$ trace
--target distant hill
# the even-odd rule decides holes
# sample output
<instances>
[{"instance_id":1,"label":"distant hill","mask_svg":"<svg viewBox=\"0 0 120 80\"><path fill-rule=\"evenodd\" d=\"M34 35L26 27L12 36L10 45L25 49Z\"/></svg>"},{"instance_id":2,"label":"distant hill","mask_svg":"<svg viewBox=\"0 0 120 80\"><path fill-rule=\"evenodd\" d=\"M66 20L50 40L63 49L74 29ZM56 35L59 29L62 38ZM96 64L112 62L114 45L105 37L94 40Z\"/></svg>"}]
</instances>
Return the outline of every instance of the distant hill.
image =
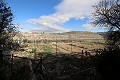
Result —
<instances>
[{"instance_id":1,"label":"distant hill","mask_svg":"<svg viewBox=\"0 0 120 80\"><path fill-rule=\"evenodd\" d=\"M106 33L107 32L97 32L97 34L104 36Z\"/></svg>"},{"instance_id":2,"label":"distant hill","mask_svg":"<svg viewBox=\"0 0 120 80\"><path fill-rule=\"evenodd\" d=\"M19 38L23 39L27 39L30 40L34 39L39 40L44 39L55 40L56 38L63 39L64 40L72 38L70 39L76 39L74 38L79 39L103 39L103 37L98 33L89 32L81 31L71 31L71 32L57 33L23 33L23 32L19 34L16 36L15 35L15 39L19 39L17 38L21 39Z\"/></svg>"},{"instance_id":3,"label":"distant hill","mask_svg":"<svg viewBox=\"0 0 120 80\"><path fill-rule=\"evenodd\" d=\"M84 31L70 31L72 32L67 32L61 33L65 35L74 34L96 34L96 33Z\"/></svg>"}]
</instances>

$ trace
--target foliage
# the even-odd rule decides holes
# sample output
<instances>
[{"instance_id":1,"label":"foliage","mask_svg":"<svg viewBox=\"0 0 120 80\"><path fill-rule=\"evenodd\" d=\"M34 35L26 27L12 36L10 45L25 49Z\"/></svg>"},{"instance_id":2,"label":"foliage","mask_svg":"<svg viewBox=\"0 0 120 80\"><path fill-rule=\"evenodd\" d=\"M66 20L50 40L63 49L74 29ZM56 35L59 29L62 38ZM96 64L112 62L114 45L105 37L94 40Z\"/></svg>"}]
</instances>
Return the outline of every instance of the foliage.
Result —
<instances>
[{"instance_id":1,"label":"foliage","mask_svg":"<svg viewBox=\"0 0 120 80\"><path fill-rule=\"evenodd\" d=\"M15 36L17 28L16 30L16 26L15 28L14 24L12 24L13 19L13 15L10 7L7 7L6 3L3 2L3 0L0 0L0 49L5 50L12 49L16 48L13 46L15 45L19 46L16 44L14 44L14 42L12 38L14 37L12 36Z\"/></svg>"},{"instance_id":2,"label":"foliage","mask_svg":"<svg viewBox=\"0 0 120 80\"><path fill-rule=\"evenodd\" d=\"M100 49L102 50L97 50L96 53L97 53L93 59L93 60L95 63L96 70L100 73L105 80L120 80L119 73L120 75L120 49Z\"/></svg>"},{"instance_id":3,"label":"foliage","mask_svg":"<svg viewBox=\"0 0 120 80\"><path fill-rule=\"evenodd\" d=\"M119 48L120 44L120 31L119 30L117 31L108 31L105 36L107 46L106 44L106 47L110 48L108 47L115 48Z\"/></svg>"},{"instance_id":4,"label":"foliage","mask_svg":"<svg viewBox=\"0 0 120 80\"><path fill-rule=\"evenodd\" d=\"M31 54L32 53L36 53L37 49L38 48L32 48Z\"/></svg>"},{"instance_id":5,"label":"foliage","mask_svg":"<svg viewBox=\"0 0 120 80\"><path fill-rule=\"evenodd\" d=\"M120 70L120 48L119 50L120 42L120 0L103 0L101 1L97 4L94 6L95 10L95 12L93 14L94 19L93 17L94 22L93 23L98 26L102 27L106 27L110 30L105 34L104 38L106 39L106 49L101 49L96 51L96 55L94 56L93 60L95 63L96 70L100 73L105 80L120 80L119 74Z\"/></svg>"},{"instance_id":6,"label":"foliage","mask_svg":"<svg viewBox=\"0 0 120 80\"><path fill-rule=\"evenodd\" d=\"M29 41L27 39L23 39L23 43L27 43Z\"/></svg>"},{"instance_id":7,"label":"foliage","mask_svg":"<svg viewBox=\"0 0 120 80\"><path fill-rule=\"evenodd\" d=\"M38 68L35 67L35 71L36 77L38 80L44 79L45 80L102 80L100 76L99 78L99 74L97 74L96 70L95 70L92 62L90 58L86 56L87 57L83 56L80 56L83 58L78 58L78 55L72 55L68 54L64 55L66 54L52 55L53 54L49 55L48 55L42 59L39 60L43 60L40 63ZM41 65L41 69L40 71L40 67ZM42 74L41 72L42 70ZM35 66L35 63L34 64Z\"/></svg>"},{"instance_id":8,"label":"foliage","mask_svg":"<svg viewBox=\"0 0 120 80\"><path fill-rule=\"evenodd\" d=\"M112 48L117 47L120 45L120 0L103 0L101 1L97 4L94 6L95 10L95 12L93 14L93 23L98 26L101 27L107 27L109 30L104 37L105 37L106 41L107 47L114 47Z\"/></svg>"},{"instance_id":9,"label":"foliage","mask_svg":"<svg viewBox=\"0 0 120 80\"><path fill-rule=\"evenodd\" d=\"M43 46L42 48L44 52L44 53L48 53L48 54L52 52L51 47L49 46Z\"/></svg>"}]
</instances>

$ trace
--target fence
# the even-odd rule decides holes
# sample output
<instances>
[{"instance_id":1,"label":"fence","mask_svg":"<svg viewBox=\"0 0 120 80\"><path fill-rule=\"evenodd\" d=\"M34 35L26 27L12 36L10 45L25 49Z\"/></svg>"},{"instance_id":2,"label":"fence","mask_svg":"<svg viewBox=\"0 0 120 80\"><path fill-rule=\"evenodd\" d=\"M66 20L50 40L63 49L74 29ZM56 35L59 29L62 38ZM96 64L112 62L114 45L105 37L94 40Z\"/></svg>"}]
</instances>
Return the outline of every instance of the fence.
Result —
<instances>
[{"instance_id":1,"label":"fence","mask_svg":"<svg viewBox=\"0 0 120 80\"><path fill-rule=\"evenodd\" d=\"M42 57L44 56L39 57L39 59L31 59L23 57L14 56L13 54L11 55L3 55L4 58L2 59L9 62L7 66L9 65L10 69L9 67L9 73L5 73L8 74L9 74L9 76L10 80L14 80L16 79L20 80L19 79L14 77L15 73L17 78L19 74L19 78L21 78L21 79L25 78L26 79L31 78L28 80L43 80L41 79L48 80L53 80L53 78L57 80L59 79L59 80L64 78L68 78L69 76L69 78L74 75L88 71L88 72L95 69L94 68L94 67L89 60L90 53L87 52L82 50L82 52L77 54L77 55L72 54L70 55L65 54L53 55L48 55L48 57ZM73 69L73 73L67 74L69 73L62 75L60 75L62 74L58 72L61 71L63 74L63 70L65 69L62 70L61 66L65 66L62 68L66 68L64 67L67 66L71 64L72 63L74 63L70 61L70 64L69 64L66 62L67 58L69 63L69 59L74 61L75 60L79 60L79 62L75 64L76 66L71 67L73 68L77 66L77 65L81 64L78 68L79 71L75 72L74 71ZM51 68L48 68L53 66L46 65L49 64L49 62L47 62L47 59L49 58L53 58L48 60L52 61L56 63L52 63L50 62L50 65L54 64L54 69L50 70L49 69ZM26 74L28 78L24 77L23 76L22 74L24 73L25 76ZM89 64L89 66L86 66L86 68L82 65L87 65L85 64ZM51 74L57 74L57 77L54 75ZM20 72L22 71L26 71L28 72L24 72ZM64 63L64 62L68 64L67 65L65 64ZM26 69L29 68L29 70L28 71ZM79 67L81 66L82 66L80 69ZM56 59L56 61L53 60ZM82 68L83 66L85 68ZM50 66L48 67L45 66ZM22 78L20 77L23 77L23 78ZM8 60L9 59L11 60ZM24 63L21 63L22 62ZM4 63L3 64L4 66ZM21 66L22 65L24 66ZM23 69L24 67L24 70ZM16 70L18 71L15 71ZM66 71L67 73L67 70Z\"/></svg>"}]
</instances>

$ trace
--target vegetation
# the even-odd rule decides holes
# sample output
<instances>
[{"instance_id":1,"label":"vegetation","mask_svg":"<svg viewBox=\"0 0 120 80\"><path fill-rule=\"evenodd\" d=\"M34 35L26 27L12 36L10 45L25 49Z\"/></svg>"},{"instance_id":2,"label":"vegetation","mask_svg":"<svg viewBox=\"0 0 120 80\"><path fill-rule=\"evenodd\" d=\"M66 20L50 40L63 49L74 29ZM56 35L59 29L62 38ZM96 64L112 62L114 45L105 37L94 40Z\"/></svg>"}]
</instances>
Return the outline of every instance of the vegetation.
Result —
<instances>
[{"instance_id":1,"label":"vegetation","mask_svg":"<svg viewBox=\"0 0 120 80\"><path fill-rule=\"evenodd\" d=\"M106 26L109 30L104 37L105 37L106 41L108 47L106 47L103 49L97 49L99 48L103 48L102 46L105 44L103 39L100 35L90 32L75 32L77 31L63 33L59 34L45 34L45 33L42 35L36 34L37 36L36 38L33 36L31 37L32 34L30 34L29 38L27 33L23 35L25 39L22 39L24 44L23 45L22 49L18 52L18 56L16 56L16 54L10 56L8 55L0 55L0 80L53 80L120 80L119 74L120 70L120 48L119 50L120 42L120 23L119 25L120 17L120 6L119 2L120 0L116 0L112 2L112 0L108 1L109 0L102 0L102 1L94 6L96 11L93 15L94 17L94 24L102 27ZM12 39L15 34L16 30L16 28L12 23L13 15L9 7L2 1L0 1L0 47L1 51L4 50L13 49L15 45L13 39ZM34 53L32 54L28 54L31 56L19 56L19 54L25 55L29 52ZM59 54L50 54L53 53L58 53L59 50ZM34 43L34 49L33 47L31 51L31 46L32 48ZM33 39L36 39L36 40L33 41ZM2 52L0 52L0 54L2 54ZM4 63L2 63L3 61L4 59ZM51 37L51 39L48 38ZM73 54L68 54L71 53Z\"/></svg>"},{"instance_id":2,"label":"vegetation","mask_svg":"<svg viewBox=\"0 0 120 80\"><path fill-rule=\"evenodd\" d=\"M106 35L105 38L107 40L106 44L107 43L108 46L109 44L109 47L113 46L113 48L119 45L120 45L120 39L119 41L120 37L120 0L103 0L101 1L97 4L94 6L95 10L95 12L93 14L93 18L94 22L93 22L96 26L103 27L107 27L109 30Z\"/></svg>"},{"instance_id":3,"label":"vegetation","mask_svg":"<svg viewBox=\"0 0 120 80\"><path fill-rule=\"evenodd\" d=\"M42 48L44 53L49 53L47 54L52 53L51 47L49 46L43 46Z\"/></svg>"},{"instance_id":4,"label":"vegetation","mask_svg":"<svg viewBox=\"0 0 120 80\"><path fill-rule=\"evenodd\" d=\"M120 73L120 67L119 69L120 65L120 49L105 49L103 50L102 48L101 50L97 50L96 53L97 53L94 58L93 60L95 63L96 70L100 73L105 80L119 80L120 78L118 74Z\"/></svg>"},{"instance_id":5,"label":"vegetation","mask_svg":"<svg viewBox=\"0 0 120 80\"><path fill-rule=\"evenodd\" d=\"M95 19L94 24L102 27L107 27L109 29L105 36L104 36L106 40L106 48L104 49L99 50L99 49L95 52L97 53L94 58L93 61L95 62L94 66L95 64L96 69L102 77L103 79L108 80L118 80L120 79L119 75L118 75L120 71L119 66L120 68L120 0L103 0L98 3L98 4L94 6L96 11L95 12L93 15L95 18L94 17L94 21Z\"/></svg>"},{"instance_id":6,"label":"vegetation","mask_svg":"<svg viewBox=\"0 0 120 80\"><path fill-rule=\"evenodd\" d=\"M2 1L4 0L0 0L0 48L3 52L4 51L7 49L7 50L11 50L15 48L14 46L17 45L13 42L13 38L12 40L13 36L15 36L16 33L15 33L17 29L16 28L14 25L13 23L12 25L13 15L10 7L6 7L8 6Z\"/></svg>"},{"instance_id":7,"label":"vegetation","mask_svg":"<svg viewBox=\"0 0 120 80\"><path fill-rule=\"evenodd\" d=\"M10 6L9 8L5 2L4 4L4 0L0 0L0 80L4 80L2 79L8 80L8 76L10 76L12 74L11 69L12 71L12 67L9 66L12 65L8 62L10 62L8 57L8 60L5 60L5 58L3 54L4 53L7 51L7 54L11 53L9 52L13 50L18 50L19 46L19 44L14 41L13 38L17 32L17 28L13 25L15 24L12 24L13 19L13 15Z\"/></svg>"},{"instance_id":8,"label":"vegetation","mask_svg":"<svg viewBox=\"0 0 120 80\"><path fill-rule=\"evenodd\" d=\"M32 53L36 53L37 52L37 48L32 48L31 54Z\"/></svg>"},{"instance_id":9,"label":"vegetation","mask_svg":"<svg viewBox=\"0 0 120 80\"><path fill-rule=\"evenodd\" d=\"M111 30L117 29L120 30L120 22L119 24L120 16L120 12L119 14L120 10L120 0L103 0L101 1L93 7L95 8L95 12L93 14L94 19L93 17L94 22L93 23L98 26L102 27L106 27L110 29Z\"/></svg>"}]
</instances>

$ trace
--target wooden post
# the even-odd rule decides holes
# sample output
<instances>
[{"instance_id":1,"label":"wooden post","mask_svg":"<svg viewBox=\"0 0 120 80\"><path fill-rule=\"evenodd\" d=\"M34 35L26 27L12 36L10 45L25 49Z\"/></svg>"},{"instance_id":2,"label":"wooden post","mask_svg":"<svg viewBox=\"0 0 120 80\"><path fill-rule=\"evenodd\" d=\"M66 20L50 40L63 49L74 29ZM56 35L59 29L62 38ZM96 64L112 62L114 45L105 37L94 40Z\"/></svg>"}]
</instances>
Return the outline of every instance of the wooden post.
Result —
<instances>
[{"instance_id":1,"label":"wooden post","mask_svg":"<svg viewBox=\"0 0 120 80\"><path fill-rule=\"evenodd\" d=\"M84 54L83 56L84 53L82 49L81 61L81 71L83 68L83 62Z\"/></svg>"},{"instance_id":2,"label":"wooden post","mask_svg":"<svg viewBox=\"0 0 120 80\"><path fill-rule=\"evenodd\" d=\"M82 52L82 57L84 53L83 54L83 49Z\"/></svg>"},{"instance_id":3,"label":"wooden post","mask_svg":"<svg viewBox=\"0 0 120 80\"><path fill-rule=\"evenodd\" d=\"M1 52L3 52L1 48L0 51L0 65L1 63L0 67L3 63L3 53Z\"/></svg>"},{"instance_id":4,"label":"wooden post","mask_svg":"<svg viewBox=\"0 0 120 80\"><path fill-rule=\"evenodd\" d=\"M89 52L85 51L85 55L87 58L88 54L88 53Z\"/></svg>"},{"instance_id":5,"label":"wooden post","mask_svg":"<svg viewBox=\"0 0 120 80\"><path fill-rule=\"evenodd\" d=\"M34 53L34 59L36 60L37 59L36 50Z\"/></svg>"},{"instance_id":6,"label":"wooden post","mask_svg":"<svg viewBox=\"0 0 120 80\"><path fill-rule=\"evenodd\" d=\"M13 59L14 55L12 53L11 60L11 80L13 79Z\"/></svg>"},{"instance_id":7,"label":"wooden post","mask_svg":"<svg viewBox=\"0 0 120 80\"><path fill-rule=\"evenodd\" d=\"M56 36L56 56L57 54L57 34Z\"/></svg>"},{"instance_id":8,"label":"wooden post","mask_svg":"<svg viewBox=\"0 0 120 80\"><path fill-rule=\"evenodd\" d=\"M71 44L71 54L72 52L72 42Z\"/></svg>"},{"instance_id":9,"label":"wooden post","mask_svg":"<svg viewBox=\"0 0 120 80\"><path fill-rule=\"evenodd\" d=\"M36 40L34 38L34 59L36 60L37 59L37 55L36 50L37 52L36 44Z\"/></svg>"},{"instance_id":10,"label":"wooden post","mask_svg":"<svg viewBox=\"0 0 120 80\"><path fill-rule=\"evenodd\" d=\"M39 66L40 68L40 74L42 75L43 74L42 65L43 59L42 58L42 54L39 60L39 62L36 67L34 71L34 75L37 70Z\"/></svg>"},{"instance_id":11,"label":"wooden post","mask_svg":"<svg viewBox=\"0 0 120 80\"><path fill-rule=\"evenodd\" d=\"M13 59L14 55L12 53L11 60L11 71L12 73L13 65Z\"/></svg>"},{"instance_id":12,"label":"wooden post","mask_svg":"<svg viewBox=\"0 0 120 80\"><path fill-rule=\"evenodd\" d=\"M72 44L73 42L72 35L70 35L70 39L71 47L71 54L72 52Z\"/></svg>"}]
</instances>

